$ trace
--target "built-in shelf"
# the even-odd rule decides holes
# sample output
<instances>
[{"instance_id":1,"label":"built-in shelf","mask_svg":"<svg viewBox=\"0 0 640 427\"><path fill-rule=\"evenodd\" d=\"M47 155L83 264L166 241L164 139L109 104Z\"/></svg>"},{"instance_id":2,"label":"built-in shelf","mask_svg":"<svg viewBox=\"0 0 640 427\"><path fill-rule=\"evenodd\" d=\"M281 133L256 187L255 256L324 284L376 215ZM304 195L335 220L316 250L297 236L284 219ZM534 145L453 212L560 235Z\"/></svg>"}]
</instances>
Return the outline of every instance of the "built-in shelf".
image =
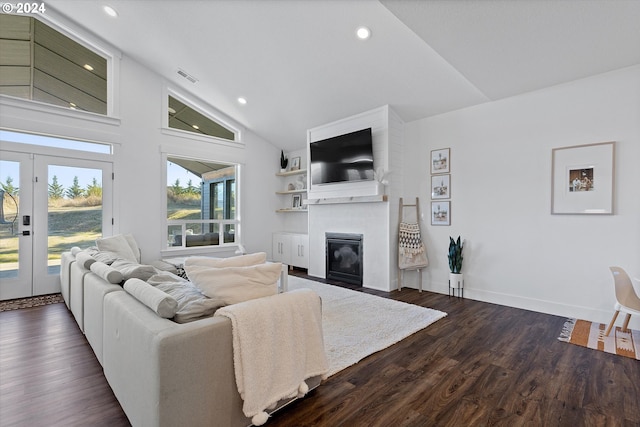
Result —
<instances>
[{"instance_id":1,"label":"built-in shelf","mask_svg":"<svg viewBox=\"0 0 640 427\"><path fill-rule=\"evenodd\" d=\"M339 204L352 203L360 203L383 202L389 201L387 195L374 195L372 196L362 196L342 197L320 198L311 198L306 201L307 205Z\"/></svg>"},{"instance_id":2,"label":"built-in shelf","mask_svg":"<svg viewBox=\"0 0 640 427\"><path fill-rule=\"evenodd\" d=\"M281 201L286 201L283 207L276 210L277 213L308 212L305 206L306 198L307 188L298 188L302 186L306 187L306 177L307 169L299 169L276 173L277 177L284 178L279 181L288 189L277 191L274 193L281 196L290 196L289 200L281 197ZM285 179L291 177L296 175L296 178Z\"/></svg>"}]
</instances>

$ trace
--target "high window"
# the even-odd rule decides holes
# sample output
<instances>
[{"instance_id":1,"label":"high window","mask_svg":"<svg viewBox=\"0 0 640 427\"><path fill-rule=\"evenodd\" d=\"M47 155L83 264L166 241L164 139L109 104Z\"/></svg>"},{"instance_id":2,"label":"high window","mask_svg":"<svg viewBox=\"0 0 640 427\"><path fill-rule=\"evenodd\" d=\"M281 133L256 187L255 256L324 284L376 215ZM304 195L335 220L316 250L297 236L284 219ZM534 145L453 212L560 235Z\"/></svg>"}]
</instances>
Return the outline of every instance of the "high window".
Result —
<instances>
[{"instance_id":1,"label":"high window","mask_svg":"<svg viewBox=\"0 0 640 427\"><path fill-rule=\"evenodd\" d=\"M237 133L226 126L189 106L169 94L168 101L168 124L170 128L218 138L230 141L236 141Z\"/></svg>"},{"instance_id":2,"label":"high window","mask_svg":"<svg viewBox=\"0 0 640 427\"><path fill-rule=\"evenodd\" d=\"M107 59L38 20L30 17L4 14L0 14L0 93L16 97L47 103L72 109L107 115Z\"/></svg>"},{"instance_id":3,"label":"high window","mask_svg":"<svg viewBox=\"0 0 640 427\"><path fill-rule=\"evenodd\" d=\"M213 162L176 156L168 154L166 162L167 186L167 246L174 249L204 246L222 246L238 242L239 223L237 209L237 189L238 165Z\"/></svg>"}]
</instances>

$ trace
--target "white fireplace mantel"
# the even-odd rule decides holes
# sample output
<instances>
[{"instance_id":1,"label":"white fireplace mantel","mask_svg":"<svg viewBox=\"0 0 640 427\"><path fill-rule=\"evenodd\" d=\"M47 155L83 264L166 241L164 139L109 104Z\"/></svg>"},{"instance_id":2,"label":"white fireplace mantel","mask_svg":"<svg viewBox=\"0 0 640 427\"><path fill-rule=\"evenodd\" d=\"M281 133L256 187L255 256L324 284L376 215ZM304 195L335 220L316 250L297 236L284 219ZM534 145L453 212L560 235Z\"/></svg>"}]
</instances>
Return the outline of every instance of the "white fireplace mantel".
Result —
<instances>
[{"instance_id":1,"label":"white fireplace mantel","mask_svg":"<svg viewBox=\"0 0 640 427\"><path fill-rule=\"evenodd\" d=\"M307 205L314 205L335 204L358 203L386 202L387 202L389 198L385 195L375 195L373 196L361 196L339 197L315 198L306 200Z\"/></svg>"}]
</instances>

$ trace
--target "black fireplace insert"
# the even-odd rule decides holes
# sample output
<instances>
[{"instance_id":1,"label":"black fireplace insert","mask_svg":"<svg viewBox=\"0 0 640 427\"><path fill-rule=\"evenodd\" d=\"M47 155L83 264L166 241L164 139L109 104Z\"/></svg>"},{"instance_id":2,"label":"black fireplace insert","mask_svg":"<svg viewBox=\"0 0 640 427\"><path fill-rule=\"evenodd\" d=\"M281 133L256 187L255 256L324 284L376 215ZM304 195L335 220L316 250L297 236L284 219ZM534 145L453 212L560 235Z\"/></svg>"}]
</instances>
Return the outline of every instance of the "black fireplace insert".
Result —
<instances>
[{"instance_id":1,"label":"black fireplace insert","mask_svg":"<svg viewBox=\"0 0 640 427\"><path fill-rule=\"evenodd\" d=\"M336 233L325 233L326 239L326 280L336 280L357 285L362 286L363 282L363 236L360 234Z\"/></svg>"}]
</instances>

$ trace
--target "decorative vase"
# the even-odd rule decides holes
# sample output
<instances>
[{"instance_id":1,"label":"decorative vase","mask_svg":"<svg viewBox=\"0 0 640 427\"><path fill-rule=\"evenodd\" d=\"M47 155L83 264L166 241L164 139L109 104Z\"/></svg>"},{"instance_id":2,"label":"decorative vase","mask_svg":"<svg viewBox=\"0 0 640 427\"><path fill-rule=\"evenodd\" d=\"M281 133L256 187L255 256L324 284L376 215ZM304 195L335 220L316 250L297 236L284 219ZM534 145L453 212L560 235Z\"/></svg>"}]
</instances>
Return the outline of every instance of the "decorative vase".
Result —
<instances>
[{"instance_id":1,"label":"decorative vase","mask_svg":"<svg viewBox=\"0 0 640 427\"><path fill-rule=\"evenodd\" d=\"M452 288L458 289L462 289L464 284L464 275L461 273L450 273L449 278L449 287Z\"/></svg>"}]
</instances>

